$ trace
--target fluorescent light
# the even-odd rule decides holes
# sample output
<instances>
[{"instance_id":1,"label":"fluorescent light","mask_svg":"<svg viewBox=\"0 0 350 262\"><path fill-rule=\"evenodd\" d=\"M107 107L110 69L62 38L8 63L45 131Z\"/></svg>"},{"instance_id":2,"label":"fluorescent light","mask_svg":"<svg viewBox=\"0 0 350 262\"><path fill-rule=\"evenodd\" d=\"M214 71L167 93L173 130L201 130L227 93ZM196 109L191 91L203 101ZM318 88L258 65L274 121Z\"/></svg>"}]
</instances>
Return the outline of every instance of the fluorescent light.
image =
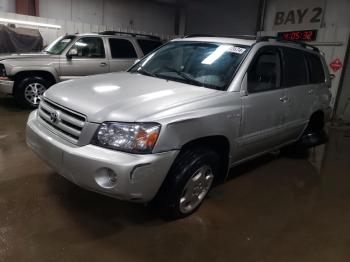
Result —
<instances>
[{"instance_id":1,"label":"fluorescent light","mask_svg":"<svg viewBox=\"0 0 350 262\"><path fill-rule=\"evenodd\" d=\"M202 65L203 64L211 65L213 63L223 55L231 46L227 45L220 45L219 47L206 58L202 61Z\"/></svg>"},{"instance_id":2,"label":"fluorescent light","mask_svg":"<svg viewBox=\"0 0 350 262\"><path fill-rule=\"evenodd\" d=\"M16 24L28 25L42 27L48 28L61 29L61 26L59 25L50 24L27 21L19 20L14 19L0 18L0 22Z\"/></svg>"}]
</instances>

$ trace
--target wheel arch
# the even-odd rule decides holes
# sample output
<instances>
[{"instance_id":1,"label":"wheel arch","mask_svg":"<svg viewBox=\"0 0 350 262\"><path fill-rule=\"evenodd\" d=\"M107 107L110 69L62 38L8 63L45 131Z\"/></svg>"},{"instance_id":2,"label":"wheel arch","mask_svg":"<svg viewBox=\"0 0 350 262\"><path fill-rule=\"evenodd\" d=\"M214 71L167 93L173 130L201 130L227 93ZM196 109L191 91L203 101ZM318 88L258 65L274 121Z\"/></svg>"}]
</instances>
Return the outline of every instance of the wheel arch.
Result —
<instances>
[{"instance_id":1,"label":"wheel arch","mask_svg":"<svg viewBox=\"0 0 350 262\"><path fill-rule=\"evenodd\" d=\"M220 135L211 135L213 136L208 136L197 138L187 142L181 147L180 152L178 156L183 152L188 149L201 147L210 149L214 151L219 155L221 160L220 167L221 167L219 177L215 178L217 182L223 182L225 179L227 175L229 165L230 157L230 144L229 140L226 136Z\"/></svg>"},{"instance_id":2,"label":"wheel arch","mask_svg":"<svg viewBox=\"0 0 350 262\"><path fill-rule=\"evenodd\" d=\"M320 130L324 128L325 122L325 114L323 110L321 109L317 109L319 110L315 110L310 116L308 124L306 128L308 130Z\"/></svg>"},{"instance_id":3,"label":"wheel arch","mask_svg":"<svg viewBox=\"0 0 350 262\"><path fill-rule=\"evenodd\" d=\"M52 72L44 70L28 70L26 71L21 71L15 74L12 78L14 81L14 88L13 93L15 93L15 91L20 81L26 78L31 77L41 77L45 79L50 82L51 86L52 85L58 82L55 76Z\"/></svg>"}]
</instances>

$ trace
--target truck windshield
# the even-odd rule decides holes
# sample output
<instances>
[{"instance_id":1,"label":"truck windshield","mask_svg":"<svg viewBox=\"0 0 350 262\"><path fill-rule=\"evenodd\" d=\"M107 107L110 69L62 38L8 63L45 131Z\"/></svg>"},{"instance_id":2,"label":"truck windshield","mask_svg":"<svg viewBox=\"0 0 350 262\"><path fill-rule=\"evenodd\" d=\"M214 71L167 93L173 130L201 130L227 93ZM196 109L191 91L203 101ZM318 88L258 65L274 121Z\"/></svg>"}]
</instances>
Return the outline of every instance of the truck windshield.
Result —
<instances>
[{"instance_id":1,"label":"truck windshield","mask_svg":"<svg viewBox=\"0 0 350 262\"><path fill-rule=\"evenodd\" d=\"M173 81L181 82L198 86L220 90L225 90L230 82L233 76L249 48L248 46L228 44L224 44L207 42L177 41L168 44L147 56L128 71L131 73L137 73L147 75L152 77L161 78Z\"/></svg>"},{"instance_id":2,"label":"truck windshield","mask_svg":"<svg viewBox=\"0 0 350 262\"><path fill-rule=\"evenodd\" d=\"M66 36L59 38L52 43L43 50L43 51L48 53L51 54L57 55L61 54L64 50L75 38L75 36Z\"/></svg>"}]
</instances>

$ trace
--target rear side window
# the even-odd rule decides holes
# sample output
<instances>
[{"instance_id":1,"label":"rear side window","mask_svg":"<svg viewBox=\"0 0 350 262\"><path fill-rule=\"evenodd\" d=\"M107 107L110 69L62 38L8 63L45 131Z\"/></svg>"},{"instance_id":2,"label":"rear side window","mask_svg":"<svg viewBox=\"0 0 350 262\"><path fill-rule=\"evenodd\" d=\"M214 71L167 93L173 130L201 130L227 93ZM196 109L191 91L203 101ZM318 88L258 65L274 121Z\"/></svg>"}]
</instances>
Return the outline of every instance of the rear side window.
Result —
<instances>
[{"instance_id":1,"label":"rear side window","mask_svg":"<svg viewBox=\"0 0 350 262\"><path fill-rule=\"evenodd\" d=\"M315 84L320 83L324 83L325 81L325 75L324 70L320 57L316 55L309 53L306 54L307 58L309 67L310 77L310 83Z\"/></svg>"},{"instance_id":2,"label":"rear side window","mask_svg":"<svg viewBox=\"0 0 350 262\"><path fill-rule=\"evenodd\" d=\"M137 41L139 44L142 51L144 55L146 55L151 52L163 44L159 41L149 40L142 39L138 39Z\"/></svg>"},{"instance_id":3,"label":"rear side window","mask_svg":"<svg viewBox=\"0 0 350 262\"><path fill-rule=\"evenodd\" d=\"M119 39L111 38L109 39L109 43L110 45L112 58L118 59L119 58L137 58L137 55L133 45L132 44L129 40L123 39Z\"/></svg>"},{"instance_id":4,"label":"rear side window","mask_svg":"<svg viewBox=\"0 0 350 262\"><path fill-rule=\"evenodd\" d=\"M283 86L288 87L303 85L306 85L308 82L308 71L306 62L304 54L304 52L296 49L288 48L283 48L284 60L284 71Z\"/></svg>"}]
</instances>

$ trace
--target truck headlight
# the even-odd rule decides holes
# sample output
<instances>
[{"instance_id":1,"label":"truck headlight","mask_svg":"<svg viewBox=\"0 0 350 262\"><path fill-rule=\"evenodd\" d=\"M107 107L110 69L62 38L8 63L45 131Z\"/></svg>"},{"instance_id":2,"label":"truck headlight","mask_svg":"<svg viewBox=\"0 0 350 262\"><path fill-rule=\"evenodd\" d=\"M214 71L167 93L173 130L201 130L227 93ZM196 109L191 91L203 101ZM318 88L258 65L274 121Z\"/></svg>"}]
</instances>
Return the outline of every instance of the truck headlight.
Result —
<instances>
[{"instance_id":1,"label":"truck headlight","mask_svg":"<svg viewBox=\"0 0 350 262\"><path fill-rule=\"evenodd\" d=\"M139 153L144 154L151 153L156 142L160 131L160 125L156 123L133 123L111 122L106 122L101 124L96 133L92 141L92 144L112 149L133 153Z\"/></svg>"}]
</instances>

